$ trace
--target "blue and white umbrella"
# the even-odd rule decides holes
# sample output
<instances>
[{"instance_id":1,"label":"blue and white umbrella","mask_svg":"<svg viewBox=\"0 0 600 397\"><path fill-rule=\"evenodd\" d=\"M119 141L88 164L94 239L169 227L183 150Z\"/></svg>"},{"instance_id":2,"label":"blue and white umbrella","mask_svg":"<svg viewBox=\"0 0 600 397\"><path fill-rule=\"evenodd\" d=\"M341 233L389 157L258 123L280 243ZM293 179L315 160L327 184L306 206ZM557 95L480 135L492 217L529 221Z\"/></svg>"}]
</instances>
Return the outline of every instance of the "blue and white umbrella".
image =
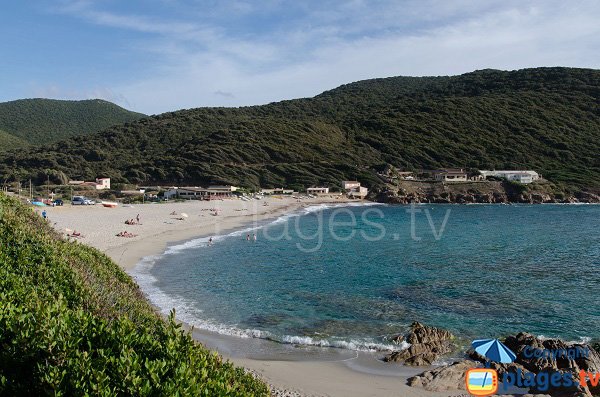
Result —
<instances>
[{"instance_id":1,"label":"blue and white umbrella","mask_svg":"<svg viewBox=\"0 0 600 397\"><path fill-rule=\"evenodd\" d=\"M516 355L507 347L501 342L497 339L482 339L480 340L476 340L472 342L472 346L476 352L492 361L503 363L512 363L516 359Z\"/></svg>"}]
</instances>

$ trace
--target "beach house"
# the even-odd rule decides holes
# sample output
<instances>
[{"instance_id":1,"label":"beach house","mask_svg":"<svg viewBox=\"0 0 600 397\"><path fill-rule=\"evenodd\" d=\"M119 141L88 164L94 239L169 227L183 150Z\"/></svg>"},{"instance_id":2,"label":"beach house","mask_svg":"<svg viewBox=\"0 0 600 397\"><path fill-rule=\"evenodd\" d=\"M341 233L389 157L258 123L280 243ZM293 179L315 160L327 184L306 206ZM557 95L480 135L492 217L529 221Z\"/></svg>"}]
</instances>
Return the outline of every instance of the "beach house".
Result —
<instances>
[{"instance_id":1,"label":"beach house","mask_svg":"<svg viewBox=\"0 0 600 397\"><path fill-rule=\"evenodd\" d=\"M346 193L348 197L364 199L368 194L368 189L361 186L360 182L356 181L342 181L342 188Z\"/></svg>"},{"instance_id":2,"label":"beach house","mask_svg":"<svg viewBox=\"0 0 600 397\"><path fill-rule=\"evenodd\" d=\"M361 186L360 182L356 181L342 181L342 189L346 191L347 191L358 188Z\"/></svg>"},{"instance_id":3,"label":"beach house","mask_svg":"<svg viewBox=\"0 0 600 397\"><path fill-rule=\"evenodd\" d=\"M88 182L80 180L72 180L68 182L69 185L76 186L87 186L95 188L97 190L109 190L111 186L110 182L110 178L96 178L95 182L91 182L91 181Z\"/></svg>"},{"instance_id":4,"label":"beach house","mask_svg":"<svg viewBox=\"0 0 600 397\"><path fill-rule=\"evenodd\" d=\"M542 177L536 171L528 170L491 170L493 171L485 170L481 170L480 173L482 175L486 178L491 177L503 178L510 181L516 181L523 184L528 184L540 179Z\"/></svg>"},{"instance_id":5,"label":"beach house","mask_svg":"<svg viewBox=\"0 0 600 397\"><path fill-rule=\"evenodd\" d=\"M307 188L307 194L312 194L316 195L321 194L328 194L329 192L329 188L327 187L310 187L312 188Z\"/></svg>"},{"instance_id":6,"label":"beach house","mask_svg":"<svg viewBox=\"0 0 600 397\"><path fill-rule=\"evenodd\" d=\"M188 199L197 199L206 200L227 198L232 197L233 194L238 188L234 186L211 186L207 188L197 187L172 187L164 192L163 196L167 199L177 198Z\"/></svg>"},{"instance_id":7,"label":"beach house","mask_svg":"<svg viewBox=\"0 0 600 397\"><path fill-rule=\"evenodd\" d=\"M442 169L433 171L433 176L436 181L449 182L466 182L468 179L468 174L462 169Z\"/></svg>"}]
</instances>

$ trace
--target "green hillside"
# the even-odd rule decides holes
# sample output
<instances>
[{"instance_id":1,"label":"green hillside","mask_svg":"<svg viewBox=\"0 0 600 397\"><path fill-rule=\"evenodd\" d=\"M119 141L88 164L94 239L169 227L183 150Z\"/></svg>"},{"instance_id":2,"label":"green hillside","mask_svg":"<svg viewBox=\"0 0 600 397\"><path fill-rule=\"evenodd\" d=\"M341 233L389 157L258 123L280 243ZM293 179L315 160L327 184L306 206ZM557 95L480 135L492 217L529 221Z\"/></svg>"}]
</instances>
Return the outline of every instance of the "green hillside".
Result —
<instances>
[{"instance_id":1,"label":"green hillside","mask_svg":"<svg viewBox=\"0 0 600 397\"><path fill-rule=\"evenodd\" d=\"M266 385L197 344L170 319L166 322L156 315L135 284L116 264L99 251L78 243L65 241L53 231L45 221L28 207L0 193L0 395L5 396L202 396L269 396Z\"/></svg>"},{"instance_id":2,"label":"green hillside","mask_svg":"<svg viewBox=\"0 0 600 397\"><path fill-rule=\"evenodd\" d=\"M15 136L4 131L0 130L0 150L4 150L8 148L20 148L28 145L27 142Z\"/></svg>"},{"instance_id":3,"label":"green hillside","mask_svg":"<svg viewBox=\"0 0 600 397\"><path fill-rule=\"evenodd\" d=\"M298 188L315 184L338 185L340 179L357 178L368 185L378 183L373 170L387 163L402 169L431 169L441 167L467 167L484 169L519 168L534 169L559 185L574 189L600 187L600 70L562 68L539 68L511 71L483 70L452 77L398 77L369 80L345 85L312 98L285 101L266 105L238 108L200 108L167 113L114 127L93 136L76 137L45 148L11 153L0 165L0 175L41 178L61 171L73 178L89 179L99 175L108 175L118 182L145 183L182 183L200 184L212 182L230 183L246 186L274 186L285 185Z\"/></svg>"},{"instance_id":4,"label":"green hillside","mask_svg":"<svg viewBox=\"0 0 600 397\"><path fill-rule=\"evenodd\" d=\"M109 102L97 99L91 100L74 101L43 99L26 99L0 103L0 129L25 142L35 145L46 144L77 135L93 133L121 123L140 119L146 115L129 111ZM3 140L0 136L0 148L9 149L17 146L9 146L11 142Z\"/></svg>"}]
</instances>

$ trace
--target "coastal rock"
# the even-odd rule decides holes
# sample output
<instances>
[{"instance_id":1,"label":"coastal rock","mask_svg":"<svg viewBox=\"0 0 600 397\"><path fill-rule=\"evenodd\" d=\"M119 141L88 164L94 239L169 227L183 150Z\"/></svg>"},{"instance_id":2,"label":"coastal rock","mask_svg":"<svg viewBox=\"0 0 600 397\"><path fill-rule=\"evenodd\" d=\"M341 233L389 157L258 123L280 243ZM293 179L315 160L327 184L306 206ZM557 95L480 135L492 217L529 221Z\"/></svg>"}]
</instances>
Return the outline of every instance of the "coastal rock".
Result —
<instances>
[{"instance_id":1,"label":"coastal rock","mask_svg":"<svg viewBox=\"0 0 600 397\"><path fill-rule=\"evenodd\" d=\"M429 391L465 390L466 372L468 369L482 367L479 363L469 360L461 360L448 365L439 367L434 369L412 377L407 380L407 384L412 387L419 387Z\"/></svg>"},{"instance_id":2,"label":"coastal rock","mask_svg":"<svg viewBox=\"0 0 600 397\"><path fill-rule=\"evenodd\" d=\"M576 194L578 201L590 203L600 203L600 195L598 194L593 193L589 192L583 191Z\"/></svg>"},{"instance_id":3,"label":"coastal rock","mask_svg":"<svg viewBox=\"0 0 600 397\"><path fill-rule=\"evenodd\" d=\"M390 362L402 362L406 365L419 366L429 365L442 355L452 351L452 341L454 337L449 331L438 328L426 326L418 322L414 322L411 326L409 333L403 339L411 345L405 350L396 351L384 357L383 361Z\"/></svg>"},{"instance_id":4,"label":"coastal rock","mask_svg":"<svg viewBox=\"0 0 600 397\"><path fill-rule=\"evenodd\" d=\"M500 377L507 372L512 374L521 373L521 379L528 371L537 374L544 372L550 375L556 372L565 373L571 373L575 380L579 379L580 370L595 372L600 371L600 354L587 344L570 343L557 339L540 339L529 333L520 333L514 336L507 337L504 344L516 354L516 361L510 364L489 363L490 367L496 369ZM578 384L568 388L550 389L549 392L554 396L591 396L600 392L600 387L592 388L582 387ZM532 352L555 351L573 351L588 352L572 357L568 357L564 355L556 357L548 354L541 354L537 355ZM485 363L487 359L472 350L466 353L474 360Z\"/></svg>"}]
</instances>

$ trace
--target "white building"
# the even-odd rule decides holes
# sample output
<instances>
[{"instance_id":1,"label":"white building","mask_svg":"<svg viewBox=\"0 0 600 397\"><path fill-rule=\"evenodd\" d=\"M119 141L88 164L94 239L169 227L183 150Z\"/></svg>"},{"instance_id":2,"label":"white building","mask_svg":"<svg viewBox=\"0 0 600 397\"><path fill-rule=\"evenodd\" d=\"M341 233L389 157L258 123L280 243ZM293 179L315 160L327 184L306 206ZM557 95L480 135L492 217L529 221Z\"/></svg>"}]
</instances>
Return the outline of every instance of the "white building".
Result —
<instances>
[{"instance_id":1,"label":"white building","mask_svg":"<svg viewBox=\"0 0 600 397\"><path fill-rule=\"evenodd\" d=\"M483 175L486 179L491 176L493 177L502 178L506 179L510 181L515 181L519 182L523 184L528 184L540 179L541 177L536 171L526 170L496 170L490 171L486 170L482 170L479 174Z\"/></svg>"},{"instance_id":2,"label":"white building","mask_svg":"<svg viewBox=\"0 0 600 397\"><path fill-rule=\"evenodd\" d=\"M361 187L360 182L356 181L342 181L342 189L347 191L350 190L355 189Z\"/></svg>"},{"instance_id":3,"label":"white building","mask_svg":"<svg viewBox=\"0 0 600 397\"><path fill-rule=\"evenodd\" d=\"M307 188L307 194L328 194L329 192L329 188L327 187L310 187L312 188Z\"/></svg>"},{"instance_id":4,"label":"white building","mask_svg":"<svg viewBox=\"0 0 600 397\"><path fill-rule=\"evenodd\" d=\"M96 178L96 189L99 190L105 190L110 189L110 178Z\"/></svg>"},{"instance_id":5,"label":"white building","mask_svg":"<svg viewBox=\"0 0 600 397\"><path fill-rule=\"evenodd\" d=\"M213 191L216 192L234 192L238 190L238 187L229 185L210 185L207 190Z\"/></svg>"},{"instance_id":6,"label":"white building","mask_svg":"<svg viewBox=\"0 0 600 397\"><path fill-rule=\"evenodd\" d=\"M368 194L368 189L365 187L359 186L358 188L350 190L348 193L348 196L353 198L357 198L364 199Z\"/></svg>"},{"instance_id":7,"label":"white building","mask_svg":"<svg viewBox=\"0 0 600 397\"><path fill-rule=\"evenodd\" d=\"M342 181L342 185L343 189L349 197L356 198L360 198L362 199L366 197L368 193L368 189L365 187L361 187L360 182L356 181Z\"/></svg>"}]
</instances>

